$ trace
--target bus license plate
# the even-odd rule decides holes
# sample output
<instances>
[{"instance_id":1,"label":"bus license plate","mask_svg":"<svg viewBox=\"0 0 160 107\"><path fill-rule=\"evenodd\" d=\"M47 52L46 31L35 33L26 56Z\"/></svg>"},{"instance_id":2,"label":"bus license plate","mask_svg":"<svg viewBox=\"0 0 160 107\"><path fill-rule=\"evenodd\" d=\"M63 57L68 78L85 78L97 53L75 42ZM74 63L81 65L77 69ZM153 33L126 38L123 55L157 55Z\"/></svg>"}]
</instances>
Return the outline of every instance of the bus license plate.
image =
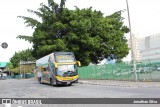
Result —
<instances>
[{"instance_id":1,"label":"bus license plate","mask_svg":"<svg viewBox=\"0 0 160 107\"><path fill-rule=\"evenodd\" d=\"M67 85L71 84L69 83L71 82L67 82Z\"/></svg>"}]
</instances>

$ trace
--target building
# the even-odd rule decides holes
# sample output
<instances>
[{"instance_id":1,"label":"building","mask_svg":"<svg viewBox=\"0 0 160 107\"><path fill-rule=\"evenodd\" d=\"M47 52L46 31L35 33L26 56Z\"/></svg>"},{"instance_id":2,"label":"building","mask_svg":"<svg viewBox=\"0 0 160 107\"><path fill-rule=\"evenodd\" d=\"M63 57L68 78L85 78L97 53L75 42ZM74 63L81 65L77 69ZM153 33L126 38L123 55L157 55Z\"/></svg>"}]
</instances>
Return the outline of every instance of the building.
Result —
<instances>
[{"instance_id":1,"label":"building","mask_svg":"<svg viewBox=\"0 0 160 107\"><path fill-rule=\"evenodd\" d=\"M160 62L160 33L158 34L150 35L150 36L140 39L139 45L140 47L141 60L144 62L144 61L147 62Z\"/></svg>"},{"instance_id":2,"label":"building","mask_svg":"<svg viewBox=\"0 0 160 107\"><path fill-rule=\"evenodd\" d=\"M128 41L128 45L131 50L132 48L132 51L130 51L131 56L131 60L135 60L139 62L140 60L141 62L141 57L140 48L140 44L141 38L137 37L139 36L133 35L132 36L132 43L130 38Z\"/></svg>"},{"instance_id":3,"label":"building","mask_svg":"<svg viewBox=\"0 0 160 107\"><path fill-rule=\"evenodd\" d=\"M7 68L7 64L10 62L0 62L0 72L2 72L6 70Z\"/></svg>"},{"instance_id":4,"label":"building","mask_svg":"<svg viewBox=\"0 0 160 107\"><path fill-rule=\"evenodd\" d=\"M6 77L6 76L11 74L8 70L7 68L7 64L9 64L9 62L0 62L0 79L5 79L1 77Z\"/></svg>"}]
</instances>

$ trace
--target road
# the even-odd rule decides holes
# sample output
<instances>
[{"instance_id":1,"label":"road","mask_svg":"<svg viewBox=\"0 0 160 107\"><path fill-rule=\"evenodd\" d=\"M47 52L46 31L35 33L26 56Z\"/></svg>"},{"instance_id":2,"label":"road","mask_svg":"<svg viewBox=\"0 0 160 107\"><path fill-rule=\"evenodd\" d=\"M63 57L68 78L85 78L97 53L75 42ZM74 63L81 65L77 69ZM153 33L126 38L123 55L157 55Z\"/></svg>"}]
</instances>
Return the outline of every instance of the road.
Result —
<instances>
[{"instance_id":1,"label":"road","mask_svg":"<svg viewBox=\"0 0 160 107\"><path fill-rule=\"evenodd\" d=\"M71 86L56 86L56 87L45 84L39 84L36 80L32 79L20 79L22 80L14 79L10 79L6 80L1 80L0 83L0 98L149 98L160 98L160 96L159 92L160 88L152 88L134 87L127 87L109 86L94 85L86 84L74 84Z\"/></svg>"},{"instance_id":2,"label":"road","mask_svg":"<svg viewBox=\"0 0 160 107\"><path fill-rule=\"evenodd\" d=\"M109 86L96 85L86 84L79 84L81 83L74 84L71 86L57 86L55 87L50 85L44 84L39 84L36 80L32 79L20 79L22 80L14 79L8 79L6 80L0 80L0 98L160 98L160 96L159 92L160 88L155 88L133 87L129 87ZM95 104L88 104L90 105L84 104L74 104L76 105L69 104L65 104L59 105L61 104L47 105L26 105L20 106L23 107L70 107L83 107L81 106L88 107L114 107L130 107L130 105L124 104L112 104L114 105L106 104L99 104L101 105ZM160 106L159 104L147 104L149 105L145 105L145 107L156 107ZM136 107L143 107L142 104L136 104ZM12 107L10 106L8 106L0 105L0 107ZM20 107L19 105L13 105L11 106L14 107ZM131 107L135 107L133 104Z\"/></svg>"}]
</instances>

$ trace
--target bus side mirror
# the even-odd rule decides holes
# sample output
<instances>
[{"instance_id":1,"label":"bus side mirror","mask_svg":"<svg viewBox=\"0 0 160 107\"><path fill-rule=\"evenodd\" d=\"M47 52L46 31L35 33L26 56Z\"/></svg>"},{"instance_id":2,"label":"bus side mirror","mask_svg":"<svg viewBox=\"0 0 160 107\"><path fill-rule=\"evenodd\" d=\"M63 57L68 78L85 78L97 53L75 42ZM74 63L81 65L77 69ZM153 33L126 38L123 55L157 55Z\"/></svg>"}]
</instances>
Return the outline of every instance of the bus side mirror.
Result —
<instances>
[{"instance_id":1,"label":"bus side mirror","mask_svg":"<svg viewBox=\"0 0 160 107\"><path fill-rule=\"evenodd\" d=\"M80 61L76 61L77 65L80 66L81 66L81 65Z\"/></svg>"}]
</instances>

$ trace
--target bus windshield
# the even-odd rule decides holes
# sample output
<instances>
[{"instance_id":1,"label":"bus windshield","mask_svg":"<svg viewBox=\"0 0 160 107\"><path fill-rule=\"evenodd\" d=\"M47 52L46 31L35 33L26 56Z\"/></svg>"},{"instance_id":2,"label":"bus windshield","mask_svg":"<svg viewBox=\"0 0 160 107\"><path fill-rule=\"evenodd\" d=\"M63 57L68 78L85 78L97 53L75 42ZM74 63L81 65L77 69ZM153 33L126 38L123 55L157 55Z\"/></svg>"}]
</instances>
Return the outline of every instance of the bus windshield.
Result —
<instances>
[{"instance_id":1,"label":"bus windshield","mask_svg":"<svg viewBox=\"0 0 160 107\"><path fill-rule=\"evenodd\" d=\"M75 59L74 55L70 54L56 54L55 56L56 62L74 62L75 60Z\"/></svg>"},{"instance_id":2,"label":"bus windshield","mask_svg":"<svg viewBox=\"0 0 160 107\"><path fill-rule=\"evenodd\" d=\"M73 76L77 75L76 66L77 65L58 65L57 75L60 76L64 77L69 76Z\"/></svg>"}]
</instances>

